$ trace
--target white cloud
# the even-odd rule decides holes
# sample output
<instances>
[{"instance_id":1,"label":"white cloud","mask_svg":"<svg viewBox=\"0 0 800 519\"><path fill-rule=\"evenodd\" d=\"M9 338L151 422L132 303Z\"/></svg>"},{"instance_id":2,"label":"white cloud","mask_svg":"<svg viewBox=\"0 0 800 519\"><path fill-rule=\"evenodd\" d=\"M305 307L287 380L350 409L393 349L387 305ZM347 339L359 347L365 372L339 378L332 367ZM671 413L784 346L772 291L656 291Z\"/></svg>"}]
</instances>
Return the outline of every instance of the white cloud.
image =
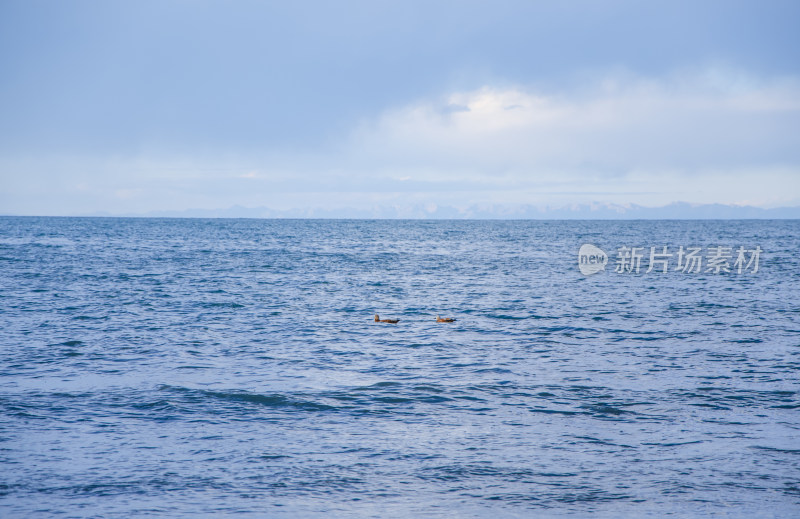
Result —
<instances>
[{"instance_id":1,"label":"white cloud","mask_svg":"<svg viewBox=\"0 0 800 519\"><path fill-rule=\"evenodd\" d=\"M795 78L760 80L744 74L715 69L659 79L638 78L619 74L558 91L521 86L503 88L488 86L471 91L451 92L434 99L423 99L388 109L364 121L322 150L294 154L270 149L259 155L232 152L220 157L207 150L191 158L150 156L56 160L40 163L31 160L5 161L1 169L19 172L1 194L8 211L24 207L38 190L42 207L64 207L60 212L95 210L126 211L264 205L280 209L295 207L371 207L376 204L437 204L464 207L475 204L531 204L555 206L596 201L660 206L677 200L698 203L737 203L761 206L800 205L800 149L795 142L800 131L800 81ZM69 193L53 181L49 200L38 181L59 167L74 188L71 208Z\"/></svg>"},{"instance_id":2,"label":"white cloud","mask_svg":"<svg viewBox=\"0 0 800 519\"><path fill-rule=\"evenodd\" d=\"M589 199L662 205L677 200L730 203L742 201L763 205L800 202L800 150L796 145L796 136L800 131L800 84L795 78L760 81L742 74L710 69L703 73L658 80L627 77L606 78L572 90L553 93L523 87L505 88L485 87L469 92L454 92L435 100L422 100L391 109L359 125L338 148L323 160L334 177L346 170L348 180L367 178L416 185L418 194L428 189L431 201L461 199L462 205L471 202L499 201L538 203L549 200L582 201ZM449 196L454 190L463 192L460 197Z\"/></svg>"},{"instance_id":3,"label":"white cloud","mask_svg":"<svg viewBox=\"0 0 800 519\"><path fill-rule=\"evenodd\" d=\"M800 129L800 86L791 81L747 85L741 81L722 85L716 75L712 81L703 77L666 81L630 80L601 81L594 91L569 94L545 94L522 88L499 89L487 87L471 92L454 92L438 102L422 101L385 112L373 121L365 122L352 136L349 160L357 164L394 172L400 170L412 174L415 170L428 179L431 170L441 179L473 179L495 184L508 175L519 181L571 177L578 179L617 177L641 170L675 170L684 172L749 167L797 164L798 154L795 137ZM464 111L445 110L452 105L464 106Z\"/></svg>"}]
</instances>

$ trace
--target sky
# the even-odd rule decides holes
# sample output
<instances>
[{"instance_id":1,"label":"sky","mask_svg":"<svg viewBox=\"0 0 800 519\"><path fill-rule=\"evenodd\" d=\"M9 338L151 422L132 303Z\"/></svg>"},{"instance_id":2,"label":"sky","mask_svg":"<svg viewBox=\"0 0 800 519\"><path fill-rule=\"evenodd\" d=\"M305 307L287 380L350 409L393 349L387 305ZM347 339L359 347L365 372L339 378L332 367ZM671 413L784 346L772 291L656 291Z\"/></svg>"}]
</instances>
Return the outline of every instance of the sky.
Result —
<instances>
[{"instance_id":1,"label":"sky","mask_svg":"<svg viewBox=\"0 0 800 519\"><path fill-rule=\"evenodd\" d=\"M112 1L0 0L0 214L39 215L124 214L238 206L276 209L359 208L412 205L464 207L488 205L557 207L588 203L636 204L653 207L675 202L734 204L768 208L800 205L800 1L485 1L192 1L164 0Z\"/></svg>"}]
</instances>

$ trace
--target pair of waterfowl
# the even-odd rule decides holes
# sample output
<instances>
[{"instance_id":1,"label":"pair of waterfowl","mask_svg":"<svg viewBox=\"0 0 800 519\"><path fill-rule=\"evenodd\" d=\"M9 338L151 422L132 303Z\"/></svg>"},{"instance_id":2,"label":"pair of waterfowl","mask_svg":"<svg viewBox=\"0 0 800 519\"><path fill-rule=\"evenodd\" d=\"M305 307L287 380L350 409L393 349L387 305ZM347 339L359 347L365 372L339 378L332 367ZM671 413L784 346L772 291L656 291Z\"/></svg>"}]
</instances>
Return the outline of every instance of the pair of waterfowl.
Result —
<instances>
[{"instance_id":1,"label":"pair of waterfowl","mask_svg":"<svg viewBox=\"0 0 800 519\"><path fill-rule=\"evenodd\" d=\"M399 322L399 319L380 319L378 314L375 314L374 319L375 322L378 322L395 324ZM454 322L457 320L454 318L443 318L437 315L436 323L447 323Z\"/></svg>"}]
</instances>

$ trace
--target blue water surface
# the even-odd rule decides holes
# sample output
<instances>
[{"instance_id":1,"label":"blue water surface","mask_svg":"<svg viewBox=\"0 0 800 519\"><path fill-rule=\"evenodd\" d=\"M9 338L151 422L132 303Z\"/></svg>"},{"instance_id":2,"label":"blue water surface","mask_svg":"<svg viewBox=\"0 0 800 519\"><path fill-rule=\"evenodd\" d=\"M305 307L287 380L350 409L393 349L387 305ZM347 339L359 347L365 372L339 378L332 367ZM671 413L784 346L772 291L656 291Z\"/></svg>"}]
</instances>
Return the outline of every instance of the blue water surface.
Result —
<instances>
[{"instance_id":1,"label":"blue water surface","mask_svg":"<svg viewBox=\"0 0 800 519\"><path fill-rule=\"evenodd\" d=\"M9 517L253 516L258 517L700 517L799 517L800 511L800 221L443 221L241 220L0 217L0 516ZM646 272L647 256L639 273L614 272L617 247L652 247L761 247L759 271L726 272ZM606 270L590 277L579 273L577 254L582 243L593 243L610 254ZM453 323L435 323L437 314L458 319ZM400 323L374 323L374 313Z\"/></svg>"}]
</instances>

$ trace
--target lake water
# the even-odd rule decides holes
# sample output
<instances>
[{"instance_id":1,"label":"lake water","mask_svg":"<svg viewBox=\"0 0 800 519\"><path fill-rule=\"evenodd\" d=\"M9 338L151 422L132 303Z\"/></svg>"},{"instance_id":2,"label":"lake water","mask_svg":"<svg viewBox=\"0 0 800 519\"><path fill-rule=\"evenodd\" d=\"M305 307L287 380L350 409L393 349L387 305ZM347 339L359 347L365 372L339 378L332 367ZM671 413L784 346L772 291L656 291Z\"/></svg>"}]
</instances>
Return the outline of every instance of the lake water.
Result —
<instances>
[{"instance_id":1,"label":"lake water","mask_svg":"<svg viewBox=\"0 0 800 519\"><path fill-rule=\"evenodd\" d=\"M30 218L0 217L0 516L9 517L251 516L256 517L635 517L652 516L791 517L800 513L800 221L397 221ZM729 273L676 271L678 249L696 246L708 260L708 248L730 247ZM578 269L578 249L588 242L609 254L605 271L586 277ZM643 247L640 272L615 272L619 247ZM671 253L668 273L647 269L651 246ZM758 266L736 271L737 248L761 249ZM399 324L374 323L375 312ZM453 323L435 323L437 314L458 319Z\"/></svg>"}]
</instances>

